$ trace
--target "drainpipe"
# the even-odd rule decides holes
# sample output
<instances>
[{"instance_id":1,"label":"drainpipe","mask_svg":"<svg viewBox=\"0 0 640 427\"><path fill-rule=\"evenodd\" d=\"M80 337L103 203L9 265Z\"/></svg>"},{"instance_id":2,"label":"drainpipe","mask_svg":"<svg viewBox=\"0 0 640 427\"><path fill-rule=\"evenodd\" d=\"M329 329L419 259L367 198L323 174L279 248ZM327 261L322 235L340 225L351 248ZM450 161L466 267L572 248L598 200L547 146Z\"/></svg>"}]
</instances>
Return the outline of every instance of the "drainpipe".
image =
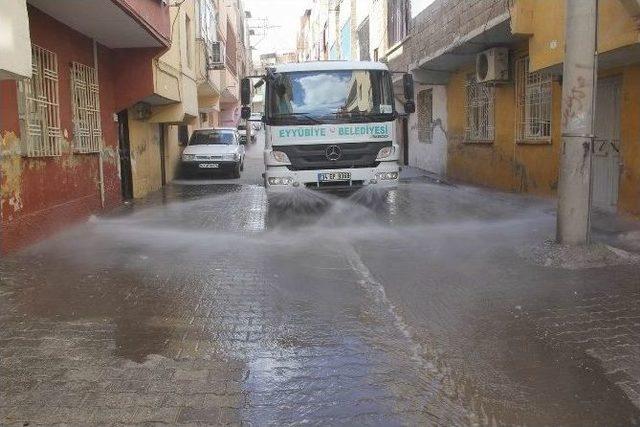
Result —
<instances>
[{"instance_id":1,"label":"drainpipe","mask_svg":"<svg viewBox=\"0 0 640 427\"><path fill-rule=\"evenodd\" d=\"M566 0L565 40L565 58L563 68L562 107L562 143L559 175L557 225L557 243L576 245L588 243L590 238L591 178L591 162L594 127L594 103L597 74L597 14L598 0Z\"/></svg>"},{"instance_id":2,"label":"drainpipe","mask_svg":"<svg viewBox=\"0 0 640 427\"><path fill-rule=\"evenodd\" d=\"M105 209L105 193L104 176L103 153L103 141L101 137L99 144L99 155L98 159L99 163L99 181L100 193L101 207ZM96 84L100 85L99 84L98 64L97 47L97 43L95 39L93 41L93 59L96 78ZM100 101L98 97L98 104Z\"/></svg>"}]
</instances>

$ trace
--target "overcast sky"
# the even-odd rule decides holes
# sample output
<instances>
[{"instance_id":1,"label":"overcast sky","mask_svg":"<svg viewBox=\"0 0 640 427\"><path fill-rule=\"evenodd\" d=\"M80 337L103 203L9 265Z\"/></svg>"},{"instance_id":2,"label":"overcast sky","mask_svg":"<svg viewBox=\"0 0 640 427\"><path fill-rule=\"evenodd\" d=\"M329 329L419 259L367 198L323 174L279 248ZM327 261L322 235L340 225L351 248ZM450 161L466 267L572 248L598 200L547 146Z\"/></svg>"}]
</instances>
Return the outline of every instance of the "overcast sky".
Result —
<instances>
[{"instance_id":1,"label":"overcast sky","mask_svg":"<svg viewBox=\"0 0 640 427\"><path fill-rule=\"evenodd\" d=\"M244 0L245 9L250 11L253 18L267 18L269 25L279 26L279 28L269 28L266 39L259 35L251 37L251 45L255 47L257 54L276 52L280 53L292 51L296 50L296 40L300 17L301 17L306 9L310 8L311 4L311 0ZM256 26L263 24L256 19L253 19L248 21L250 26ZM256 30L257 34L262 34L262 31Z\"/></svg>"}]
</instances>

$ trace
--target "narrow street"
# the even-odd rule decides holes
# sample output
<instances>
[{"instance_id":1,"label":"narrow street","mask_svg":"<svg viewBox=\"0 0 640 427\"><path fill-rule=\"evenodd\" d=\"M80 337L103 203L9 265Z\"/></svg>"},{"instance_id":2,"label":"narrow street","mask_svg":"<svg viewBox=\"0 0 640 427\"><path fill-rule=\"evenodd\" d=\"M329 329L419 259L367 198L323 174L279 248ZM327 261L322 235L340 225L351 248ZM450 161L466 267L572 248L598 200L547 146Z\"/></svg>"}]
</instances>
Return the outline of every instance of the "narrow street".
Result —
<instances>
[{"instance_id":1,"label":"narrow street","mask_svg":"<svg viewBox=\"0 0 640 427\"><path fill-rule=\"evenodd\" d=\"M408 171L399 189L385 196L361 192L345 198L303 191L287 202L292 210L311 205L303 221L268 217L266 195L261 185L262 158L261 138L248 152L242 179L183 179L170 184L161 192L107 216L100 217L2 261L0 292L0 423L9 425L123 423L288 425L292 424L459 425L630 425L640 423L640 298L637 257L590 269L580 264L546 266L535 258L541 236L553 237L553 202L439 183Z\"/></svg>"}]
</instances>

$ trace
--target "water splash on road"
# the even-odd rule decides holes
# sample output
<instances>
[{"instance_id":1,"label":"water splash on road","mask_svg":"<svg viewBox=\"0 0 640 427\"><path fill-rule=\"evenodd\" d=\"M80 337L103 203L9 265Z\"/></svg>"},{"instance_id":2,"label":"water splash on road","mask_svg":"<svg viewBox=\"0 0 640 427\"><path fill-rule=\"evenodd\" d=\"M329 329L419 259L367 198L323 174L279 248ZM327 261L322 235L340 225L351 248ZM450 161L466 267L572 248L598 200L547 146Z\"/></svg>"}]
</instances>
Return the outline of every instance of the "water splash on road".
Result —
<instances>
[{"instance_id":1,"label":"water splash on road","mask_svg":"<svg viewBox=\"0 0 640 427\"><path fill-rule=\"evenodd\" d=\"M256 406L247 410L251 417L269 416L274 421L301 422L294 414L329 418L339 407L344 418L357 412L324 394L334 386L343 391L340 398L360 400L359 410L394 412L394 406L402 406L402 416L384 421L411 420L444 424L465 421L487 424L493 419L508 422L536 421L541 407L552 406L546 388L560 389L565 400L574 389L553 379L554 371L543 372L545 386L529 387L520 380L521 371L533 370L551 360L565 369L562 355L531 351L533 337L522 325L521 313L527 313L529 302L548 298L549 288L542 287L554 277L542 266L522 264L517 251L523 242L553 234L553 218L544 204L481 191L413 182L387 193L370 186L347 196L300 189L268 199L261 187L239 187L232 192L211 195L198 186L198 192L172 202L135 208L126 215L100 218L31 250L33 263L57 261L60 271L37 279L43 284L26 293L22 303L37 315L111 319L116 328L116 355L140 361L155 353L177 358L231 357L245 362L251 371L246 387ZM583 407L565 402L550 409L548 418L577 415ZM576 382L600 399L598 379L582 377ZM370 404L352 390L356 387L370 391L382 404ZM255 408L271 401L275 406L263 413ZM293 417L277 418L285 407ZM508 360L515 354L519 363Z\"/></svg>"}]
</instances>

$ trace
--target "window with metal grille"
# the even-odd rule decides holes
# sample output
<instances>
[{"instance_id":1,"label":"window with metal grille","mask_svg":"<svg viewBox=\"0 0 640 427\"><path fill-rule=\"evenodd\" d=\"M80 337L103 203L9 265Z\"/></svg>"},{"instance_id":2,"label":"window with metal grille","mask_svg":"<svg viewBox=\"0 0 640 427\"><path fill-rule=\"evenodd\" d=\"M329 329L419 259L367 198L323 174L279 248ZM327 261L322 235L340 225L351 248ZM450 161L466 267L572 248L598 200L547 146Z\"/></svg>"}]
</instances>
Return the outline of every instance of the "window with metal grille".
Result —
<instances>
[{"instance_id":1,"label":"window with metal grille","mask_svg":"<svg viewBox=\"0 0 640 427\"><path fill-rule=\"evenodd\" d=\"M57 57L55 53L32 44L32 78L18 82L19 99L18 103L22 141L22 155L31 157L56 156L62 155L59 104L58 71Z\"/></svg>"},{"instance_id":2,"label":"window with metal grille","mask_svg":"<svg viewBox=\"0 0 640 427\"><path fill-rule=\"evenodd\" d=\"M74 130L73 128L74 144L73 143L74 152L81 153L95 153L100 151L100 144L102 136L100 114L99 87L95 68L90 67L80 63L72 62L70 67L71 77L71 86Z\"/></svg>"},{"instance_id":3,"label":"window with metal grille","mask_svg":"<svg viewBox=\"0 0 640 427\"><path fill-rule=\"evenodd\" d=\"M433 113L433 94L432 89L426 89L418 92L417 98L418 126L418 141L425 143L432 143Z\"/></svg>"},{"instance_id":4,"label":"window with metal grille","mask_svg":"<svg viewBox=\"0 0 640 427\"><path fill-rule=\"evenodd\" d=\"M208 59L208 67L212 69L219 69L223 67L225 58L224 45L223 41L215 41L211 43L210 53Z\"/></svg>"},{"instance_id":5,"label":"window with metal grille","mask_svg":"<svg viewBox=\"0 0 640 427\"><path fill-rule=\"evenodd\" d=\"M524 57L516 60L516 131L517 141L546 142L551 141L552 97L552 74L547 72L529 72L529 57Z\"/></svg>"},{"instance_id":6,"label":"window with metal grille","mask_svg":"<svg viewBox=\"0 0 640 427\"><path fill-rule=\"evenodd\" d=\"M465 101L465 140L468 142L493 142L495 135L494 98L494 87L492 86L477 82L474 74L470 74L467 78L465 85L466 98Z\"/></svg>"}]
</instances>

